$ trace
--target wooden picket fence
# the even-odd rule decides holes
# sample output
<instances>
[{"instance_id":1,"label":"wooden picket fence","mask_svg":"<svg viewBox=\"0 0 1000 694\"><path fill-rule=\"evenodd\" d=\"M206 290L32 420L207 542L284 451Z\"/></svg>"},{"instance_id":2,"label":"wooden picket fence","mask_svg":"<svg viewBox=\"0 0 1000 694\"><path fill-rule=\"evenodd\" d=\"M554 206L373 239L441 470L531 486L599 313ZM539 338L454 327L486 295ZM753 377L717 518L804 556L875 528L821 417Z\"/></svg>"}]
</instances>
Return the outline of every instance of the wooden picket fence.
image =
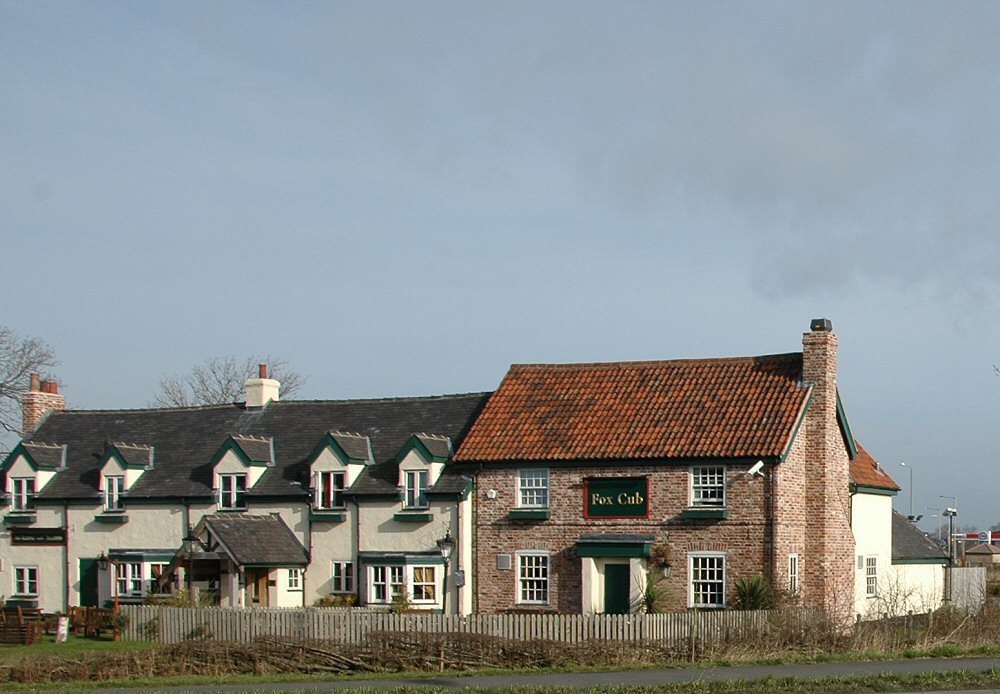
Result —
<instances>
[{"instance_id":1,"label":"wooden picket fence","mask_svg":"<svg viewBox=\"0 0 1000 694\"><path fill-rule=\"evenodd\" d=\"M247 643L263 636L334 641L349 644L363 644L372 632L464 633L525 641L538 639L569 643L608 640L630 643L649 642L686 643L694 639L703 642L754 638L766 634L774 613L765 611L734 611L584 616L547 614L454 615L398 613L315 608L282 609L184 608L145 605L121 607L122 614L128 615L128 625L122 631L122 639L174 643L195 639L214 639ZM805 625L822 617L813 610L782 611L782 620L797 620Z\"/></svg>"}]
</instances>

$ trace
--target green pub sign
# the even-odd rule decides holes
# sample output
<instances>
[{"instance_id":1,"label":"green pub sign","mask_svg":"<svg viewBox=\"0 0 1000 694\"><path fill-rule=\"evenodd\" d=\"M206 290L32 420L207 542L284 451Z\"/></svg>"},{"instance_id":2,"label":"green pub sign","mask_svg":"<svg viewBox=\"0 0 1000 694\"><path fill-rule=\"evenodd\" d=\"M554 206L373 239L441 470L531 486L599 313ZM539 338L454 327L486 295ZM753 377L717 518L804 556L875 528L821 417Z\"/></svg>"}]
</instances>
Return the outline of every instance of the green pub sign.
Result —
<instances>
[{"instance_id":1,"label":"green pub sign","mask_svg":"<svg viewBox=\"0 0 1000 694\"><path fill-rule=\"evenodd\" d=\"M584 506L585 519L648 518L648 477L631 477L629 478L589 478L584 480L585 501Z\"/></svg>"}]
</instances>

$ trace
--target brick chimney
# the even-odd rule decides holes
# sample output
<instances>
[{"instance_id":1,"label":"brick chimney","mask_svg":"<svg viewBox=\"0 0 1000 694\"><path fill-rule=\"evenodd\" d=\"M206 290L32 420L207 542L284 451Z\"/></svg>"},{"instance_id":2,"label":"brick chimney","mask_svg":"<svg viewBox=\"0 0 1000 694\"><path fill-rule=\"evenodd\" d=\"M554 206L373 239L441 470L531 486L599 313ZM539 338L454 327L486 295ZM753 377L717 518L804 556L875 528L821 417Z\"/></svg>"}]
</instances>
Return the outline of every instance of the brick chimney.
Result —
<instances>
[{"instance_id":1,"label":"brick chimney","mask_svg":"<svg viewBox=\"0 0 1000 694\"><path fill-rule=\"evenodd\" d=\"M29 389L22 397L22 436L26 436L35 430L49 412L65 410L65 398L58 391L58 385L55 381L41 380L39 374L31 374Z\"/></svg>"},{"instance_id":2,"label":"brick chimney","mask_svg":"<svg viewBox=\"0 0 1000 694\"><path fill-rule=\"evenodd\" d=\"M813 566L804 567L819 603L831 613L848 620L853 612L855 570L854 565L855 544L850 524L849 455L838 419L837 364L837 338L828 319L816 319L811 321L810 332L803 334L803 382L812 389L806 421L807 448L805 470L806 523L808 536L816 551L811 557Z\"/></svg>"},{"instance_id":3,"label":"brick chimney","mask_svg":"<svg viewBox=\"0 0 1000 694\"><path fill-rule=\"evenodd\" d=\"M279 401L280 382L269 377L269 368L267 364L260 364L258 368L258 378L248 378L245 384L246 398L246 408L262 408L271 401Z\"/></svg>"}]
</instances>

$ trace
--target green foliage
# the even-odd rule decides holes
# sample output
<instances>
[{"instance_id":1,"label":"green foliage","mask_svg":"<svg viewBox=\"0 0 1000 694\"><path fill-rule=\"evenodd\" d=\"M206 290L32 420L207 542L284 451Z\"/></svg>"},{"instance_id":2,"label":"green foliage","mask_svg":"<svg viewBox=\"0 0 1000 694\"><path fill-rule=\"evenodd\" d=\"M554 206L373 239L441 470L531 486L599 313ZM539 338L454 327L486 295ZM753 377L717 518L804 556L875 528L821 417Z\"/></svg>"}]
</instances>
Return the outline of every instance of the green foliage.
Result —
<instances>
[{"instance_id":1,"label":"green foliage","mask_svg":"<svg viewBox=\"0 0 1000 694\"><path fill-rule=\"evenodd\" d=\"M210 639L214 638L214 633L210 626L205 622L194 627L188 634L186 638L190 640L205 639Z\"/></svg>"},{"instance_id":2,"label":"green foliage","mask_svg":"<svg viewBox=\"0 0 1000 694\"><path fill-rule=\"evenodd\" d=\"M117 630L122 630L127 629L131 622L130 614L119 612L113 616L112 620L113 628Z\"/></svg>"},{"instance_id":3,"label":"green foliage","mask_svg":"<svg viewBox=\"0 0 1000 694\"><path fill-rule=\"evenodd\" d=\"M358 595L350 594L329 594L318 598L312 606L322 608L344 608L356 606L358 602Z\"/></svg>"},{"instance_id":4,"label":"green foliage","mask_svg":"<svg viewBox=\"0 0 1000 694\"><path fill-rule=\"evenodd\" d=\"M756 575L747 577L741 577L735 581L735 589L737 593L737 608L744 610L761 610L772 609L775 603L773 591L769 581L763 575Z\"/></svg>"},{"instance_id":5,"label":"green foliage","mask_svg":"<svg viewBox=\"0 0 1000 694\"><path fill-rule=\"evenodd\" d=\"M412 605L408 594L405 590L394 595L390 605L391 610L395 612L405 612L412 609Z\"/></svg>"},{"instance_id":6,"label":"green foliage","mask_svg":"<svg viewBox=\"0 0 1000 694\"><path fill-rule=\"evenodd\" d=\"M150 640L154 640L160 638L160 621L159 617L153 617L142 625L142 632L144 637Z\"/></svg>"},{"instance_id":7,"label":"green foliage","mask_svg":"<svg viewBox=\"0 0 1000 694\"><path fill-rule=\"evenodd\" d=\"M638 613L655 614L665 612L667 599L666 583L657 571L647 570L644 590L638 598L631 606L631 612Z\"/></svg>"}]
</instances>

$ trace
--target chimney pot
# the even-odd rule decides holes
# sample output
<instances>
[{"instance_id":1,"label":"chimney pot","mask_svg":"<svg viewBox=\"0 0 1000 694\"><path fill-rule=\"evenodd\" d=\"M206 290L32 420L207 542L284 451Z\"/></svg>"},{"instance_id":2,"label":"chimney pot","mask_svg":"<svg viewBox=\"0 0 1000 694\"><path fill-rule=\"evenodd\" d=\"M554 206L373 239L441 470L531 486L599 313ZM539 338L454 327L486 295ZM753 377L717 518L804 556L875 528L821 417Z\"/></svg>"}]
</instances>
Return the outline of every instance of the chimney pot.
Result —
<instances>
[{"instance_id":1,"label":"chimney pot","mask_svg":"<svg viewBox=\"0 0 1000 694\"><path fill-rule=\"evenodd\" d=\"M270 378L269 377L268 373L269 369L267 364L259 364L258 371L258 377L262 379Z\"/></svg>"},{"instance_id":2,"label":"chimney pot","mask_svg":"<svg viewBox=\"0 0 1000 694\"><path fill-rule=\"evenodd\" d=\"M29 391L34 392L40 392L40 375L37 373L32 373L30 376L30 382Z\"/></svg>"},{"instance_id":3,"label":"chimney pot","mask_svg":"<svg viewBox=\"0 0 1000 694\"><path fill-rule=\"evenodd\" d=\"M829 319L823 318L812 319L810 326L811 331L816 332L832 332L832 323Z\"/></svg>"}]
</instances>

